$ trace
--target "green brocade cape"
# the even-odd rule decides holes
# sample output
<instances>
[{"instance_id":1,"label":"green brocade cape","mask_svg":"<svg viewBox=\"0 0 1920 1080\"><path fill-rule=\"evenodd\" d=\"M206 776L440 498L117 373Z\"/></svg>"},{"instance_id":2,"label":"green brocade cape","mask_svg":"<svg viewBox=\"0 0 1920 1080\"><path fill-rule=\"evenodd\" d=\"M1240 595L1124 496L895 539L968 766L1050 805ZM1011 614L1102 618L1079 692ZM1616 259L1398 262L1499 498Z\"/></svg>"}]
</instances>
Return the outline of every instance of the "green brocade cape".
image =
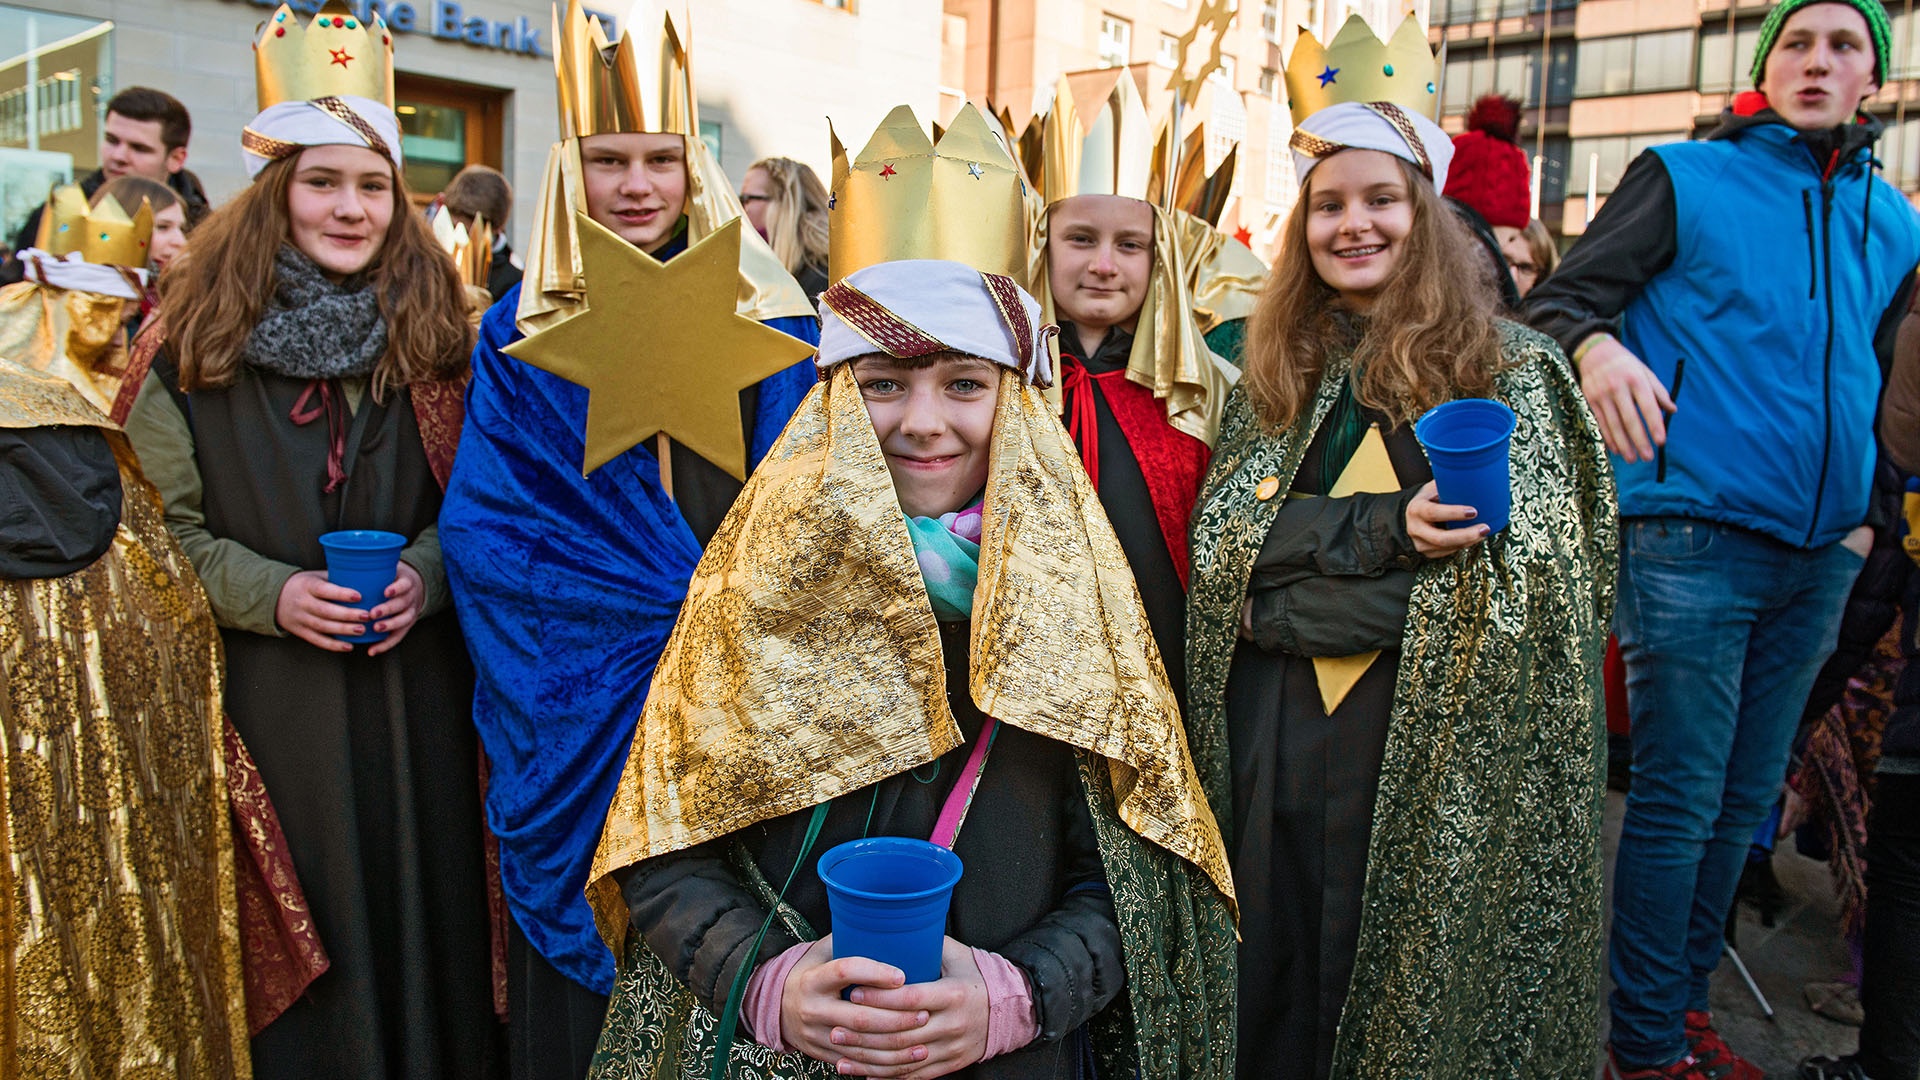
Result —
<instances>
[{"instance_id":1,"label":"green brocade cape","mask_svg":"<svg viewBox=\"0 0 1920 1080\"><path fill-rule=\"evenodd\" d=\"M1090 1022L1093 1047L1102 1077L1232 1079L1236 1038L1236 932L1225 902L1206 876L1179 858L1140 837L1118 818L1106 763L1083 751L1076 755L1109 884L1126 957L1128 989ZM645 946L636 932L628 936L601 1039L589 1073L590 1080L707 1080L718 1022ZM743 1030L735 1036L728 1075L736 1080L826 1080L837 1076L833 1066L796 1053L779 1054L753 1041ZM775 903L774 893L740 849L733 861L769 907ZM795 935L808 941L821 936L791 906L780 905L780 916Z\"/></svg>"},{"instance_id":2,"label":"green brocade cape","mask_svg":"<svg viewBox=\"0 0 1920 1080\"><path fill-rule=\"evenodd\" d=\"M1596 1035L1602 936L1602 662L1617 568L1617 495L1603 443L1564 357L1547 337L1503 321L1501 351L1509 367L1496 377L1495 395L1518 414L1512 445L1513 518L1508 530L1454 557L1425 563L1414 585L1372 826L1356 966L1335 1043L1334 1078L1584 1077L1591 1075ZM1265 427L1238 386L1231 397L1193 524L1193 570L1189 609L1189 742L1222 828L1232 828L1226 686L1250 570L1283 500L1255 496L1264 479L1286 491L1350 369L1349 356L1330 363L1309 416L1284 434Z\"/></svg>"}]
</instances>

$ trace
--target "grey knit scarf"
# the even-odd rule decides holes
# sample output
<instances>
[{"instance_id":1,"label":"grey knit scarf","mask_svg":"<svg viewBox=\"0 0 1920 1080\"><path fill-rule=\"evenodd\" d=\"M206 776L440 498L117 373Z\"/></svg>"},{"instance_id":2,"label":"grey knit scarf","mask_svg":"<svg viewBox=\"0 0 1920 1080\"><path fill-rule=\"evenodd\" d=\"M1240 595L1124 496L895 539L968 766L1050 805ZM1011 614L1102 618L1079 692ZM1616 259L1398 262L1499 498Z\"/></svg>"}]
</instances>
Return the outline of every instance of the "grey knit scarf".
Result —
<instances>
[{"instance_id":1,"label":"grey knit scarf","mask_svg":"<svg viewBox=\"0 0 1920 1080\"><path fill-rule=\"evenodd\" d=\"M387 348L387 332L375 292L366 276L357 274L343 282L333 282L309 258L292 245L283 245L275 256L273 296L242 348L242 361L261 369L296 378L319 379L369 376Z\"/></svg>"}]
</instances>

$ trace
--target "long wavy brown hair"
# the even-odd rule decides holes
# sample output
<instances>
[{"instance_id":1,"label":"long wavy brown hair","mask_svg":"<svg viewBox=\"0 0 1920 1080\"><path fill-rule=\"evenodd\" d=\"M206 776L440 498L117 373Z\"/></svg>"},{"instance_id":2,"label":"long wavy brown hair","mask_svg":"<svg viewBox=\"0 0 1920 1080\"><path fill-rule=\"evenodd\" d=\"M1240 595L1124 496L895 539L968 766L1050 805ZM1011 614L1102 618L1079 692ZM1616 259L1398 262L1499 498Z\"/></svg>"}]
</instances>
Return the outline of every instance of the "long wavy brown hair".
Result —
<instances>
[{"instance_id":1,"label":"long wavy brown hair","mask_svg":"<svg viewBox=\"0 0 1920 1080\"><path fill-rule=\"evenodd\" d=\"M300 154L269 163L246 189L208 216L195 230L189 248L170 265L159 286L167 343L178 366L182 390L215 389L233 384L240 372L242 346L263 313L276 286L275 255L292 237L287 196ZM402 176L394 170L395 209L382 246L368 272L387 328L388 346L372 375L372 389L377 401L394 389L415 383L456 379L465 372L475 340L467 317L469 305L450 257L434 242L421 216L412 210Z\"/></svg>"},{"instance_id":2,"label":"long wavy brown hair","mask_svg":"<svg viewBox=\"0 0 1920 1080\"><path fill-rule=\"evenodd\" d=\"M1413 219L1397 262L1366 314L1364 333L1354 351L1359 403L1385 413L1394 424L1402 423L1451 398L1488 395L1501 361L1496 292L1479 244L1414 166L1396 157L1413 203ZM1283 246L1249 321L1244 367L1247 393L1257 413L1270 425L1284 429L1310 408L1329 359L1348 343L1351 332L1337 312L1343 301L1313 267L1306 240L1312 176L1286 223Z\"/></svg>"}]
</instances>

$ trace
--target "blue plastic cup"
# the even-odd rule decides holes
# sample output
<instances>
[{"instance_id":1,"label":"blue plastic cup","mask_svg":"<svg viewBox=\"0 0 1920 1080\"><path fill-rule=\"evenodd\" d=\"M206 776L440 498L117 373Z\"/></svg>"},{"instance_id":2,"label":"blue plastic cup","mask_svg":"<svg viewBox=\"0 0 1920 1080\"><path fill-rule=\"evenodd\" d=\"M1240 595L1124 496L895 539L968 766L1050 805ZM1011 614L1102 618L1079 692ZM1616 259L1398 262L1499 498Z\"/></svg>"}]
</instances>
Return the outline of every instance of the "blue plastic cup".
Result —
<instances>
[{"instance_id":1,"label":"blue plastic cup","mask_svg":"<svg viewBox=\"0 0 1920 1080\"><path fill-rule=\"evenodd\" d=\"M863 957L901 968L908 984L937 981L940 977L942 948L952 892L962 873L962 863L951 850L924 840L895 837L878 837L844 842L820 856L817 871L828 892L835 958Z\"/></svg>"},{"instance_id":2,"label":"blue plastic cup","mask_svg":"<svg viewBox=\"0 0 1920 1080\"><path fill-rule=\"evenodd\" d=\"M359 608L369 611L385 601L385 591L396 579L400 556L407 542L405 537L395 533L376 530L345 530L326 533L318 537L326 556L328 582L358 591L361 597ZM338 640L359 644L380 642L388 636L385 632L375 632L370 621L364 633L356 636L334 635Z\"/></svg>"},{"instance_id":3,"label":"blue plastic cup","mask_svg":"<svg viewBox=\"0 0 1920 1080\"><path fill-rule=\"evenodd\" d=\"M1415 432L1428 457L1441 503L1474 507L1477 516L1465 521L1448 523L1449 528L1458 528L1486 524L1491 535L1507 527L1511 515L1510 440L1517 420L1511 409L1498 401L1470 398L1445 403L1428 412L1416 423Z\"/></svg>"}]
</instances>

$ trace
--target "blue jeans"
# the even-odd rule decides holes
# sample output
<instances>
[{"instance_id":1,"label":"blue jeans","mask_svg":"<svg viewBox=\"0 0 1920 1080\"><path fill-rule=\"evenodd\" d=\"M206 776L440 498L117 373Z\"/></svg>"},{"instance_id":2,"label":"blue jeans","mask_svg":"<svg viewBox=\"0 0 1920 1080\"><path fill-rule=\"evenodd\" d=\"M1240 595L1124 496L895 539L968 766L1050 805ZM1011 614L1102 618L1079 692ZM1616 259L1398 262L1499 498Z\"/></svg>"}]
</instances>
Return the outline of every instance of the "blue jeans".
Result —
<instances>
[{"instance_id":1,"label":"blue jeans","mask_svg":"<svg viewBox=\"0 0 1920 1080\"><path fill-rule=\"evenodd\" d=\"M1613 981L1611 1042L1621 1062L1662 1066L1685 1054L1684 1012L1707 1009L1709 980L1721 957L1724 925L1753 833L1780 793L1793 734L1817 672L1834 648L1844 603L1863 560L1837 543L1811 550L1792 547L1751 531L1694 518L1631 518L1623 520L1616 631L1627 668L1633 751L1632 782L1615 866L1610 962Z\"/></svg>"}]
</instances>

